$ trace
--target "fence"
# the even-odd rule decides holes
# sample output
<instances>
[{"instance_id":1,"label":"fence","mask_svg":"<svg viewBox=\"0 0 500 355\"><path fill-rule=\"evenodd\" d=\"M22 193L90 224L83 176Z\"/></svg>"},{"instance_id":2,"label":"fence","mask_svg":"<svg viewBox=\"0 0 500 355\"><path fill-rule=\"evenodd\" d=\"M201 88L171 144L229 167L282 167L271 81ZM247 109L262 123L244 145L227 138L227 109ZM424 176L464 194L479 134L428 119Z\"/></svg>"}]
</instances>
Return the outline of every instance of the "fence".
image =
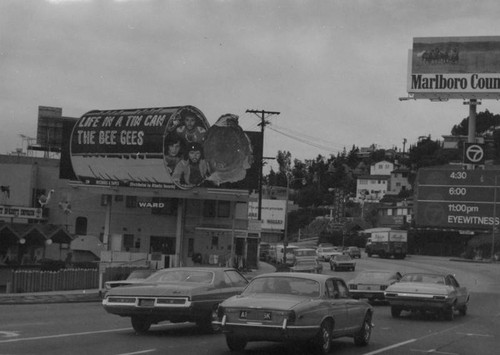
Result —
<instances>
[{"instance_id":1,"label":"fence","mask_svg":"<svg viewBox=\"0 0 500 355\"><path fill-rule=\"evenodd\" d=\"M16 293L41 292L50 291L90 289L99 289L99 269L71 269L61 269L57 271L27 270L11 270L11 276L7 286L7 292ZM125 267L107 267L104 272L103 277L103 282L124 279L134 270L143 268L123 266Z\"/></svg>"},{"instance_id":2,"label":"fence","mask_svg":"<svg viewBox=\"0 0 500 355\"><path fill-rule=\"evenodd\" d=\"M8 285L7 292L19 293L52 291L65 290L90 289L95 289L99 288L99 275L97 269L62 269L57 271L23 270L17 270L12 272L11 285Z\"/></svg>"}]
</instances>

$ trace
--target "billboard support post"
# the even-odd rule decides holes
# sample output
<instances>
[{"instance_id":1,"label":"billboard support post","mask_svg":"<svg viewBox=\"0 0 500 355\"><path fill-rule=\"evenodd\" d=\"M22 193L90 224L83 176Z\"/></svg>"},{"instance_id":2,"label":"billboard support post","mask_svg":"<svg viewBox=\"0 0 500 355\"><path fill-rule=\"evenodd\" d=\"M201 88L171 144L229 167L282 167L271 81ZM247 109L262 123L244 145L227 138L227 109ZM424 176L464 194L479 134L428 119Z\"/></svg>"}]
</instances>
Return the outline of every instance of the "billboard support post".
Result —
<instances>
[{"instance_id":1,"label":"billboard support post","mask_svg":"<svg viewBox=\"0 0 500 355\"><path fill-rule=\"evenodd\" d=\"M477 100L475 99L470 99L468 105L469 103L469 109L468 130L468 143L476 143L476 116ZM467 169L473 169L475 165L471 164L467 164Z\"/></svg>"},{"instance_id":2,"label":"billboard support post","mask_svg":"<svg viewBox=\"0 0 500 355\"><path fill-rule=\"evenodd\" d=\"M491 262L494 262L495 239L496 221L496 215L497 195L497 181L498 175L496 175L494 181L494 195L493 214L492 233L492 239L491 244L492 242L491 251Z\"/></svg>"}]
</instances>

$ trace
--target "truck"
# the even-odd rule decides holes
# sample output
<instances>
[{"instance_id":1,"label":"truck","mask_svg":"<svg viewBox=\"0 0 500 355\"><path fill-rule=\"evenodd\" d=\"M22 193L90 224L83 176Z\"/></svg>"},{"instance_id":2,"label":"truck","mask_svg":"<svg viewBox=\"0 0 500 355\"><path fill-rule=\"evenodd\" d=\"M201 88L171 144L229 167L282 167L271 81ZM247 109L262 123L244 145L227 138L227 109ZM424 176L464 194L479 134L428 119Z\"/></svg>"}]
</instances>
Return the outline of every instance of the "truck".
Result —
<instances>
[{"instance_id":1,"label":"truck","mask_svg":"<svg viewBox=\"0 0 500 355\"><path fill-rule=\"evenodd\" d=\"M369 258L373 255L377 255L382 258L388 258L393 257L397 259L405 259L407 252L407 231L403 230L392 230L390 229L386 230L370 231L365 250Z\"/></svg>"}]
</instances>

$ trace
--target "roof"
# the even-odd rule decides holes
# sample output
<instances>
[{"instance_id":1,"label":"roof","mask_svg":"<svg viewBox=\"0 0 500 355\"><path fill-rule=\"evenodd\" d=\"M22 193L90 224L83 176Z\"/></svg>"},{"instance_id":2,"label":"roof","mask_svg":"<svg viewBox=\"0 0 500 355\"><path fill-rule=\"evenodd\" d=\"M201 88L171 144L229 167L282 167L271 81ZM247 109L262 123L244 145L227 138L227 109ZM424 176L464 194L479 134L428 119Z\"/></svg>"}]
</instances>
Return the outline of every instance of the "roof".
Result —
<instances>
[{"instance_id":1,"label":"roof","mask_svg":"<svg viewBox=\"0 0 500 355\"><path fill-rule=\"evenodd\" d=\"M362 175L358 177L358 181L359 179L376 180L388 180L392 177L389 175Z\"/></svg>"},{"instance_id":2,"label":"roof","mask_svg":"<svg viewBox=\"0 0 500 355\"><path fill-rule=\"evenodd\" d=\"M24 239L28 240L33 239L38 239L51 240L56 243L62 244L63 243L70 243L74 238L68 233L64 227L50 224L28 223L25 224L21 223L0 223L0 233L10 232L13 235L20 239Z\"/></svg>"}]
</instances>

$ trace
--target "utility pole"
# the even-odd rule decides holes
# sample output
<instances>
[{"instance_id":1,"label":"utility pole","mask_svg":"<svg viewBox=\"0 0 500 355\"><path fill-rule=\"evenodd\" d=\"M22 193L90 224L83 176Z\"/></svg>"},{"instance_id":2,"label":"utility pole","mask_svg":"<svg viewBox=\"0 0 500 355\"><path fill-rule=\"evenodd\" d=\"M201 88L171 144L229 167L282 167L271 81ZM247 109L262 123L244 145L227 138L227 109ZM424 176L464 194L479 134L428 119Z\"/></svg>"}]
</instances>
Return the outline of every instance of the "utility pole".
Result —
<instances>
[{"instance_id":1,"label":"utility pole","mask_svg":"<svg viewBox=\"0 0 500 355\"><path fill-rule=\"evenodd\" d=\"M265 126L270 123L265 119L271 115L279 115L280 112L273 111L257 110L253 110L247 109L246 112L249 113L253 113L257 115L262 120L259 124L261 127L262 140L261 155L262 159L260 163L259 170L259 187L258 191L259 195L258 200L258 220L261 221L262 199L263 168L264 150L264 130Z\"/></svg>"}]
</instances>

